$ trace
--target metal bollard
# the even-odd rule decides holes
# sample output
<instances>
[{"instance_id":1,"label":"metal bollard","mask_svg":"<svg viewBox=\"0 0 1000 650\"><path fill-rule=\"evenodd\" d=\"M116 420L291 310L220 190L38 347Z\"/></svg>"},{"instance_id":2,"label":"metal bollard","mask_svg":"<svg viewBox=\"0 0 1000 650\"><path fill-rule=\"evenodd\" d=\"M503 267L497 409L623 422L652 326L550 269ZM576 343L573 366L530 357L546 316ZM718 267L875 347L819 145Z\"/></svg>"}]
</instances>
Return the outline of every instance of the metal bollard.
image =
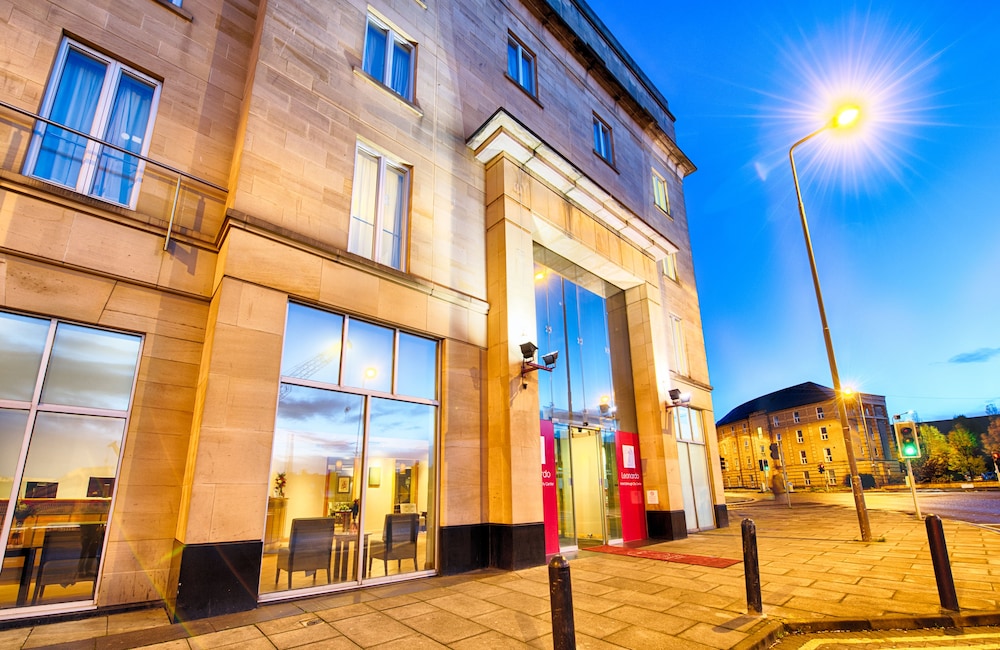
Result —
<instances>
[{"instance_id":1,"label":"metal bollard","mask_svg":"<svg viewBox=\"0 0 1000 650\"><path fill-rule=\"evenodd\" d=\"M941 608L953 611L960 611L953 577L948 556L941 520L937 515L929 515L925 518L925 522Z\"/></svg>"},{"instance_id":2,"label":"metal bollard","mask_svg":"<svg viewBox=\"0 0 1000 650\"><path fill-rule=\"evenodd\" d=\"M743 548L745 580L748 608L748 613L762 614L762 603L758 557L758 552L756 540L756 530L754 521L749 518L744 518L741 523Z\"/></svg>"},{"instance_id":3,"label":"metal bollard","mask_svg":"<svg viewBox=\"0 0 1000 650\"><path fill-rule=\"evenodd\" d=\"M548 565L550 597L553 644L553 650L575 650L576 646L575 637L575 631L569 563L560 555L555 555Z\"/></svg>"}]
</instances>

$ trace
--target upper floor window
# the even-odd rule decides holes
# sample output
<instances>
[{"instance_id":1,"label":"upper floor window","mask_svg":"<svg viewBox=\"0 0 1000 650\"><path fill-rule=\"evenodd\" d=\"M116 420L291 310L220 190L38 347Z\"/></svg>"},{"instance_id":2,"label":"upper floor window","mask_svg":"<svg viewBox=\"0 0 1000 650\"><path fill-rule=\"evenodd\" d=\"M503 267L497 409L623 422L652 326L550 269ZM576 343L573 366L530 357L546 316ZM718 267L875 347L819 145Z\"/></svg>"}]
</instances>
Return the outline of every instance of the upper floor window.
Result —
<instances>
[{"instance_id":1,"label":"upper floor window","mask_svg":"<svg viewBox=\"0 0 1000 650\"><path fill-rule=\"evenodd\" d=\"M128 153L147 154L160 88L159 83L113 59L65 38L60 47L42 106L41 116L95 139L90 139L61 128L39 122L34 131L26 163L26 174L126 207L134 207L144 163Z\"/></svg>"},{"instance_id":2,"label":"upper floor window","mask_svg":"<svg viewBox=\"0 0 1000 650\"><path fill-rule=\"evenodd\" d=\"M686 344L683 329L683 322L679 317L671 316L671 328L674 352L675 371L682 376L688 376L689 372L688 362L686 354Z\"/></svg>"},{"instance_id":3,"label":"upper floor window","mask_svg":"<svg viewBox=\"0 0 1000 650\"><path fill-rule=\"evenodd\" d=\"M658 208L668 215L670 215L670 207L667 183L663 176L662 176L654 170L651 172L654 203Z\"/></svg>"},{"instance_id":4,"label":"upper floor window","mask_svg":"<svg viewBox=\"0 0 1000 650\"><path fill-rule=\"evenodd\" d=\"M793 411L793 422L795 423L799 423L800 421L800 415L798 411Z\"/></svg>"},{"instance_id":5,"label":"upper floor window","mask_svg":"<svg viewBox=\"0 0 1000 650\"><path fill-rule=\"evenodd\" d=\"M509 35L507 53L507 74L514 81L526 92L533 97L537 97L537 83L535 55L525 48L523 44L512 35Z\"/></svg>"},{"instance_id":6,"label":"upper floor window","mask_svg":"<svg viewBox=\"0 0 1000 650\"><path fill-rule=\"evenodd\" d=\"M594 152L600 157L610 164L614 164L613 146L612 131L610 126L595 114L593 118Z\"/></svg>"},{"instance_id":7,"label":"upper floor window","mask_svg":"<svg viewBox=\"0 0 1000 650\"><path fill-rule=\"evenodd\" d=\"M350 252L369 258L377 262L404 271L405 261L405 244L409 205L409 169L379 153L360 145L357 147L348 248Z\"/></svg>"},{"instance_id":8,"label":"upper floor window","mask_svg":"<svg viewBox=\"0 0 1000 650\"><path fill-rule=\"evenodd\" d=\"M775 415L773 416L772 417L772 422L773 426L779 426L779 416Z\"/></svg>"},{"instance_id":9,"label":"upper floor window","mask_svg":"<svg viewBox=\"0 0 1000 650\"><path fill-rule=\"evenodd\" d=\"M820 428L820 436L822 440L826 440L830 438L829 437L827 427L824 426Z\"/></svg>"},{"instance_id":10,"label":"upper floor window","mask_svg":"<svg viewBox=\"0 0 1000 650\"><path fill-rule=\"evenodd\" d=\"M807 456L807 452L804 450L800 450L800 464L808 464Z\"/></svg>"},{"instance_id":11,"label":"upper floor window","mask_svg":"<svg viewBox=\"0 0 1000 650\"><path fill-rule=\"evenodd\" d=\"M801 430L797 430L796 433L796 439L797 443L802 443L804 442L804 438L803 431Z\"/></svg>"},{"instance_id":12,"label":"upper floor window","mask_svg":"<svg viewBox=\"0 0 1000 650\"><path fill-rule=\"evenodd\" d=\"M824 419L825 416L823 407L819 406L817 407L816 408L816 413L817 419Z\"/></svg>"},{"instance_id":13,"label":"upper floor window","mask_svg":"<svg viewBox=\"0 0 1000 650\"><path fill-rule=\"evenodd\" d=\"M414 45L379 20L369 14L365 42L363 68L366 73L408 101L413 101L414 54Z\"/></svg>"},{"instance_id":14,"label":"upper floor window","mask_svg":"<svg viewBox=\"0 0 1000 650\"><path fill-rule=\"evenodd\" d=\"M824 448L824 455L827 463L828 462L833 462L833 459L832 452L831 448Z\"/></svg>"},{"instance_id":15,"label":"upper floor window","mask_svg":"<svg viewBox=\"0 0 1000 650\"><path fill-rule=\"evenodd\" d=\"M662 274L666 276L670 279L676 282L678 280L677 269L677 264L676 253L668 253L661 261Z\"/></svg>"}]
</instances>

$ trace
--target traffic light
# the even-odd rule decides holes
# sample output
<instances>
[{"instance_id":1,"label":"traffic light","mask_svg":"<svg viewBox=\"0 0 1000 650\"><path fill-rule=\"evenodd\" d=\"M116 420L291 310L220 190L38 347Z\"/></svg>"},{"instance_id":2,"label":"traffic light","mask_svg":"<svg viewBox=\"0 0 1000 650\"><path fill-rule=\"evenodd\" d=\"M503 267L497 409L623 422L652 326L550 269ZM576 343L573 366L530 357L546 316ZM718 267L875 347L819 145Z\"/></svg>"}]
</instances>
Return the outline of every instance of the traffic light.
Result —
<instances>
[{"instance_id":1,"label":"traffic light","mask_svg":"<svg viewBox=\"0 0 1000 650\"><path fill-rule=\"evenodd\" d=\"M819 463L817 469L820 474L826 473L825 472L825 467L824 463Z\"/></svg>"},{"instance_id":2,"label":"traffic light","mask_svg":"<svg viewBox=\"0 0 1000 650\"><path fill-rule=\"evenodd\" d=\"M779 460L780 457L779 452L779 447L777 443L771 443L769 447L770 449L770 455L771 459Z\"/></svg>"},{"instance_id":3,"label":"traffic light","mask_svg":"<svg viewBox=\"0 0 1000 650\"><path fill-rule=\"evenodd\" d=\"M768 460L764 459L758 459L759 471L764 472L769 471L769 464Z\"/></svg>"},{"instance_id":4,"label":"traffic light","mask_svg":"<svg viewBox=\"0 0 1000 650\"><path fill-rule=\"evenodd\" d=\"M912 459L921 457L921 452L919 442L917 425L912 421L899 421L895 423L896 439L900 457L902 459Z\"/></svg>"}]
</instances>

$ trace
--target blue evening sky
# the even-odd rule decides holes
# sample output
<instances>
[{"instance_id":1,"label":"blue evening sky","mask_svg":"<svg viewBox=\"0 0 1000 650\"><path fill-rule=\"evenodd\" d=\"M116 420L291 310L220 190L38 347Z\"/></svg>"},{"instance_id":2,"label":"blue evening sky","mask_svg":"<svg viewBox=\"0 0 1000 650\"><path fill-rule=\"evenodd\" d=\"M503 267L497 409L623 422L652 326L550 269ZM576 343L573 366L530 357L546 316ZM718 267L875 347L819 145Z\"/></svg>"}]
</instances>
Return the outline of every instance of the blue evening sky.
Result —
<instances>
[{"instance_id":1,"label":"blue evening sky","mask_svg":"<svg viewBox=\"0 0 1000 650\"><path fill-rule=\"evenodd\" d=\"M842 384L886 396L890 414L914 409L922 420L982 414L988 402L1000 405L1000 39L1000 2L963 0L854 3L830 1L683 2L671 0L587 1L666 98L677 120L677 143L700 169L685 180L685 199L694 253L716 419L748 399L805 381L832 385L797 209L788 158L788 147L823 124L822 114L857 86L866 117L852 140L822 133L796 150L796 160Z\"/></svg>"}]
</instances>

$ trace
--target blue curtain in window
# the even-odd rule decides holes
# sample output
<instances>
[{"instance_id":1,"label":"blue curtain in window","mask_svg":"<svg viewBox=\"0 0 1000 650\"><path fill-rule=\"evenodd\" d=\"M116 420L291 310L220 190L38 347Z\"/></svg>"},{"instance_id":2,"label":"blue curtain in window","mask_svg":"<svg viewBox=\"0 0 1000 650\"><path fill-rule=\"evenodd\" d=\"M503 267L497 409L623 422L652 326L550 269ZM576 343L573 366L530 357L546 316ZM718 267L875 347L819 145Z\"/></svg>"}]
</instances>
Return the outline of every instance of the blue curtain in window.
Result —
<instances>
[{"instance_id":1,"label":"blue curtain in window","mask_svg":"<svg viewBox=\"0 0 1000 650\"><path fill-rule=\"evenodd\" d=\"M363 64L364 71L379 81L384 82L385 78L386 47L387 33L373 24L369 23L366 36L365 50Z\"/></svg>"},{"instance_id":2,"label":"blue curtain in window","mask_svg":"<svg viewBox=\"0 0 1000 650\"><path fill-rule=\"evenodd\" d=\"M85 133L91 132L107 65L72 48L68 53L48 117L54 121ZM41 143L32 175L71 187L76 186L87 143L86 138L74 135L59 127L45 126Z\"/></svg>"},{"instance_id":3,"label":"blue curtain in window","mask_svg":"<svg viewBox=\"0 0 1000 650\"><path fill-rule=\"evenodd\" d=\"M141 152L149 118L154 90L152 86L127 75L122 75L115 97L104 139L132 152ZM129 205L139 159L102 145L91 194L124 205Z\"/></svg>"},{"instance_id":4,"label":"blue curtain in window","mask_svg":"<svg viewBox=\"0 0 1000 650\"><path fill-rule=\"evenodd\" d=\"M410 90L411 48L400 43L395 43L393 50L392 67L392 77L390 87L397 93L405 98L410 99Z\"/></svg>"}]
</instances>

